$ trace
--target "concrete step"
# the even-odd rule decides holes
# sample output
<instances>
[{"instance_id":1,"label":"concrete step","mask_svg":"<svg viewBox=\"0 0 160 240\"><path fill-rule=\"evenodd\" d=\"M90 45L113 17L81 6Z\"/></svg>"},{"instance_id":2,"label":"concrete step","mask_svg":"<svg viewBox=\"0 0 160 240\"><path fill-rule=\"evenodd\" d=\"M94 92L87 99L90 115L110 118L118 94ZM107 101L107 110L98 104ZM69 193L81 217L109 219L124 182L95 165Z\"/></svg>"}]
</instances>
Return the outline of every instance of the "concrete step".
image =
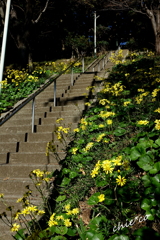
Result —
<instances>
[{"instance_id":1,"label":"concrete step","mask_svg":"<svg viewBox=\"0 0 160 240\"><path fill-rule=\"evenodd\" d=\"M56 123L57 117L52 117L55 115L50 113L49 113L47 118L43 118L42 121L42 125L54 125L52 124ZM75 116L75 115L71 116L65 116L65 118L63 122L66 124L70 123L74 123L79 122L80 118L80 116L78 115Z\"/></svg>"},{"instance_id":2,"label":"concrete step","mask_svg":"<svg viewBox=\"0 0 160 240\"><path fill-rule=\"evenodd\" d=\"M46 156L44 152L33 152L35 153L26 152L10 153L10 155L9 162L12 164L16 164L14 163L20 164L18 163L29 164L47 164L51 163L57 165L60 160L64 159L64 158L66 155L66 153L62 151L63 152L58 152L58 157L57 157L52 153L51 152L49 156ZM23 162L22 160L23 158Z\"/></svg>"},{"instance_id":3,"label":"concrete step","mask_svg":"<svg viewBox=\"0 0 160 240\"><path fill-rule=\"evenodd\" d=\"M5 152L4 153L0 153L0 165L5 164L9 161L9 153Z\"/></svg>"},{"instance_id":4,"label":"concrete step","mask_svg":"<svg viewBox=\"0 0 160 240\"><path fill-rule=\"evenodd\" d=\"M1 165L0 166L0 177L4 179L9 178L17 178L18 175L18 178L25 178L29 177L30 172L36 169L45 170L49 171L50 172L54 172L57 168L59 171L60 167L57 162L57 164L37 164L25 164L23 163L13 164L9 163L11 164Z\"/></svg>"},{"instance_id":5,"label":"concrete step","mask_svg":"<svg viewBox=\"0 0 160 240\"><path fill-rule=\"evenodd\" d=\"M0 149L1 153L13 152L17 152L18 149L17 142L12 142L14 143L10 142L11 143L6 142L2 143L4 142L0 142Z\"/></svg>"},{"instance_id":6,"label":"concrete step","mask_svg":"<svg viewBox=\"0 0 160 240\"><path fill-rule=\"evenodd\" d=\"M41 141L42 142L21 142L19 145L19 152L27 152L31 153L32 151L32 153L37 152L43 152L44 154L45 155L47 144L46 140L45 142ZM58 149L56 150L61 149L63 148L64 150L64 143L62 143L59 141L55 141L54 144L57 148ZM69 143L69 142L70 141L66 142Z\"/></svg>"},{"instance_id":7,"label":"concrete step","mask_svg":"<svg viewBox=\"0 0 160 240\"><path fill-rule=\"evenodd\" d=\"M28 178L23 178L25 177L19 178L11 178L8 177L4 178L0 178L1 193L3 193L5 195L9 193L11 194L9 195L22 195L24 194L26 190L26 186L29 185L31 188L32 189L37 192L34 185L33 185L32 181Z\"/></svg>"},{"instance_id":8,"label":"concrete step","mask_svg":"<svg viewBox=\"0 0 160 240\"><path fill-rule=\"evenodd\" d=\"M9 135L7 134L1 134L0 138L1 136L1 142L4 142L2 143L7 142L12 142L10 143L16 142L20 142L20 141L24 142L26 139L25 140L26 137L24 133L18 133L20 134L14 133Z\"/></svg>"},{"instance_id":9,"label":"concrete step","mask_svg":"<svg viewBox=\"0 0 160 240\"><path fill-rule=\"evenodd\" d=\"M48 125L42 126L44 125L38 125L37 128L37 132L44 132L45 130L45 133L49 132L53 132L54 130L54 126L52 125ZM77 128L78 123L74 123L70 122L72 123L68 123L60 124L64 127L70 127L71 129L72 130L76 128Z\"/></svg>"}]
</instances>

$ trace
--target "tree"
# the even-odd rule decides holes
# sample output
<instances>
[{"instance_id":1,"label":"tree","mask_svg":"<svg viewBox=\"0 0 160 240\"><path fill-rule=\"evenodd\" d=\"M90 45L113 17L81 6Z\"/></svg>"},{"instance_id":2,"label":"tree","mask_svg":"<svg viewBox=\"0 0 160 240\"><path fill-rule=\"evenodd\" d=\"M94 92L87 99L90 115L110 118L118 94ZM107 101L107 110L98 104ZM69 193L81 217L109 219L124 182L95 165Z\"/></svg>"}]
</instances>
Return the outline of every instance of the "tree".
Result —
<instances>
[{"instance_id":1,"label":"tree","mask_svg":"<svg viewBox=\"0 0 160 240\"><path fill-rule=\"evenodd\" d=\"M21 58L21 61L22 67L27 61L29 66L29 70L32 71L33 64L32 63L32 43L34 36L34 32L36 24L38 23L41 18L42 15L46 10L48 6L49 0L41 1L41 2L37 0L26 0L22 2L23 1L17 0L13 0L11 7L10 15L9 32L16 46L19 50ZM0 9L1 26L2 25L4 24L6 0L1 0Z\"/></svg>"},{"instance_id":2,"label":"tree","mask_svg":"<svg viewBox=\"0 0 160 240\"><path fill-rule=\"evenodd\" d=\"M111 9L120 9L122 10L129 9L135 12L140 13L145 15L150 19L152 26L154 34L155 40L155 49L157 54L160 55L160 1L158 0L108 0L105 5L105 7L107 7Z\"/></svg>"}]
</instances>

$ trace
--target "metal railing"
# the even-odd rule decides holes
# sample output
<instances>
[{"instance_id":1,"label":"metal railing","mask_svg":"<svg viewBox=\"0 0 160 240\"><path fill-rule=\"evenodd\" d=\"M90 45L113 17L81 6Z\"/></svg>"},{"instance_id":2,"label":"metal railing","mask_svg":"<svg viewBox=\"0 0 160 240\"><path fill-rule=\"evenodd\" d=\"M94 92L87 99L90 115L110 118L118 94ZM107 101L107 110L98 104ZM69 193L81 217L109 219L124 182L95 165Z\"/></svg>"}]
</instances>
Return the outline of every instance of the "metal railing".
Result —
<instances>
[{"instance_id":1,"label":"metal railing","mask_svg":"<svg viewBox=\"0 0 160 240\"><path fill-rule=\"evenodd\" d=\"M43 91L50 85L53 83L54 83L53 95L54 97L54 108L56 105L56 83L58 78L63 74L70 69L71 69L71 86L73 86L74 80L74 71L73 73L74 64L81 60L82 62L82 74L90 68L92 67L93 73L95 68L98 64L98 70L100 71L100 65L102 60L102 65L101 67L104 68L106 63L108 62L110 53L108 54L103 57L103 58L100 57L96 58L85 70L84 57L84 56L78 59L67 68L63 71L62 71L58 74L54 74L47 79L45 84L35 92L33 93L19 105L13 109L6 115L4 116L0 122L0 126L1 126L16 113L32 100L32 115L31 119L32 127L32 134L34 131L35 113L35 102L36 96L40 94Z\"/></svg>"}]
</instances>

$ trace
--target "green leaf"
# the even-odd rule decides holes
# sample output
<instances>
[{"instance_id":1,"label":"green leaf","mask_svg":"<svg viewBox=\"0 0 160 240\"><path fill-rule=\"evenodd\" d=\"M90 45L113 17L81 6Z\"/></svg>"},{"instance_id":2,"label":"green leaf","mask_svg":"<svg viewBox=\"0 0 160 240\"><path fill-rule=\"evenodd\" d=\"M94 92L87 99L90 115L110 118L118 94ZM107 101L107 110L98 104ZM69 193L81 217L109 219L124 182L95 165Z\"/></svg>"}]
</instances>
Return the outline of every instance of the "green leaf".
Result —
<instances>
[{"instance_id":1,"label":"green leaf","mask_svg":"<svg viewBox=\"0 0 160 240\"><path fill-rule=\"evenodd\" d=\"M104 238L102 234L100 233L95 233L95 231L91 232L93 231L90 231L86 232L86 236L85 234L86 239L91 240L104 240Z\"/></svg>"},{"instance_id":2,"label":"green leaf","mask_svg":"<svg viewBox=\"0 0 160 240\"><path fill-rule=\"evenodd\" d=\"M141 208L145 210L147 210L151 208L150 202L151 203L149 199L143 199L141 204Z\"/></svg>"},{"instance_id":3,"label":"green leaf","mask_svg":"<svg viewBox=\"0 0 160 240\"><path fill-rule=\"evenodd\" d=\"M57 237L53 237L49 240L67 240L67 238L63 236L55 236Z\"/></svg>"},{"instance_id":4,"label":"green leaf","mask_svg":"<svg viewBox=\"0 0 160 240\"><path fill-rule=\"evenodd\" d=\"M78 173L73 171L72 170L69 174L69 178L73 179L74 178L78 175Z\"/></svg>"},{"instance_id":5,"label":"green leaf","mask_svg":"<svg viewBox=\"0 0 160 240\"><path fill-rule=\"evenodd\" d=\"M148 220L152 220L150 221L154 220L154 216L151 212L150 209L148 209L145 214L146 214Z\"/></svg>"},{"instance_id":6,"label":"green leaf","mask_svg":"<svg viewBox=\"0 0 160 240\"><path fill-rule=\"evenodd\" d=\"M60 195L56 200L56 202L60 202L66 199L66 195Z\"/></svg>"},{"instance_id":7,"label":"green leaf","mask_svg":"<svg viewBox=\"0 0 160 240\"><path fill-rule=\"evenodd\" d=\"M131 160L136 160L143 154L145 154L145 148L136 146L137 147L132 147L131 150L130 156Z\"/></svg>"},{"instance_id":8,"label":"green leaf","mask_svg":"<svg viewBox=\"0 0 160 240\"><path fill-rule=\"evenodd\" d=\"M145 188L146 187L150 186L151 184L150 176L146 175L145 174L142 178Z\"/></svg>"},{"instance_id":9,"label":"green leaf","mask_svg":"<svg viewBox=\"0 0 160 240\"><path fill-rule=\"evenodd\" d=\"M66 226L58 226L55 228L55 232L58 234L65 235L67 233L68 229Z\"/></svg>"},{"instance_id":10,"label":"green leaf","mask_svg":"<svg viewBox=\"0 0 160 240\"><path fill-rule=\"evenodd\" d=\"M24 233L25 229L20 229L15 236L14 236L16 240L24 240L25 238L25 237Z\"/></svg>"},{"instance_id":11,"label":"green leaf","mask_svg":"<svg viewBox=\"0 0 160 240\"><path fill-rule=\"evenodd\" d=\"M160 146L160 138L156 140L155 143L159 146Z\"/></svg>"},{"instance_id":12,"label":"green leaf","mask_svg":"<svg viewBox=\"0 0 160 240\"><path fill-rule=\"evenodd\" d=\"M107 240L129 240L129 237L125 235L118 235L120 236L115 236L114 238L110 238Z\"/></svg>"},{"instance_id":13,"label":"green leaf","mask_svg":"<svg viewBox=\"0 0 160 240\"><path fill-rule=\"evenodd\" d=\"M137 161L137 165L145 171L151 170L152 169L152 165L155 163L151 160L151 158L146 154L140 157L138 163Z\"/></svg>"},{"instance_id":14,"label":"green leaf","mask_svg":"<svg viewBox=\"0 0 160 240\"><path fill-rule=\"evenodd\" d=\"M94 205L98 203L99 201L98 197L100 194L101 193L97 192L91 196L88 200L87 203L90 205Z\"/></svg>"},{"instance_id":15,"label":"green leaf","mask_svg":"<svg viewBox=\"0 0 160 240\"><path fill-rule=\"evenodd\" d=\"M149 172L151 174L155 174L160 171L160 162L156 162L153 167Z\"/></svg>"},{"instance_id":16,"label":"green leaf","mask_svg":"<svg viewBox=\"0 0 160 240\"><path fill-rule=\"evenodd\" d=\"M71 179L64 177L62 181L61 186L64 186L69 184L71 180Z\"/></svg>"},{"instance_id":17,"label":"green leaf","mask_svg":"<svg viewBox=\"0 0 160 240\"><path fill-rule=\"evenodd\" d=\"M157 187L160 187L160 174L155 175L154 177L150 177L151 183Z\"/></svg>"},{"instance_id":18,"label":"green leaf","mask_svg":"<svg viewBox=\"0 0 160 240\"><path fill-rule=\"evenodd\" d=\"M70 236L74 236L78 233L77 232L74 228L69 227L71 228L68 228L68 230L67 235Z\"/></svg>"},{"instance_id":19,"label":"green leaf","mask_svg":"<svg viewBox=\"0 0 160 240\"><path fill-rule=\"evenodd\" d=\"M113 133L115 136L121 136L125 134L126 132L126 130L121 128L116 129Z\"/></svg>"},{"instance_id":20,"label":"green leaf","mask_svg":"<svg viewBox=\"0 0 160 240\"><path fill-rule=\"evenodd\" d=\"M68 174L70 171L71 170L67 168L63 168L62 172L64 173L62 174Z\"/></svg>"}]
</instances>

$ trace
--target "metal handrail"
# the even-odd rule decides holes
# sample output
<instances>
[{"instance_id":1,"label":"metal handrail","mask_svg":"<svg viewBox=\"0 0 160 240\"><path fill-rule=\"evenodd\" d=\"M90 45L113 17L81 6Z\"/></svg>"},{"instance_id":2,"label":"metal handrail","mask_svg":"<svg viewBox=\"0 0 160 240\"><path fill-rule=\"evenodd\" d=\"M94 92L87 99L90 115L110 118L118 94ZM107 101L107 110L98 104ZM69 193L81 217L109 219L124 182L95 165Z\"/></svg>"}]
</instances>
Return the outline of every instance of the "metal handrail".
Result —
<instances>
[{"instance_id":1,"label":"metal handrail","mask_svg":"<svg viewBox=\"0 0 160 240\"><path fill-rule=\"evenodd\" d=\"M51 84L54 82L54 106L56 106L56 82L57 78L58 78L69 69L71 68L71 85L73 85L73 68L75 63L82 59L82 73L83 73L93 65L99 58L99 57L85 69L84 66L84 56L83 56L79 58L66 69L61 72L57 75L58 74L54 74L46 80L46 83L39 89L33 93L19 105L8 113L7 115L3 117L1 123L0 121L0 126L1 126L16 113L21 109L28 103L32 100L32 132L34 132L34 127L35 109L35 99L37 95L38 95L44 90ZM96 66L99 62L99 60L98 63L96 63ZM101 58L100 61L102 60Z\"/></svg>"}]
</instances>

